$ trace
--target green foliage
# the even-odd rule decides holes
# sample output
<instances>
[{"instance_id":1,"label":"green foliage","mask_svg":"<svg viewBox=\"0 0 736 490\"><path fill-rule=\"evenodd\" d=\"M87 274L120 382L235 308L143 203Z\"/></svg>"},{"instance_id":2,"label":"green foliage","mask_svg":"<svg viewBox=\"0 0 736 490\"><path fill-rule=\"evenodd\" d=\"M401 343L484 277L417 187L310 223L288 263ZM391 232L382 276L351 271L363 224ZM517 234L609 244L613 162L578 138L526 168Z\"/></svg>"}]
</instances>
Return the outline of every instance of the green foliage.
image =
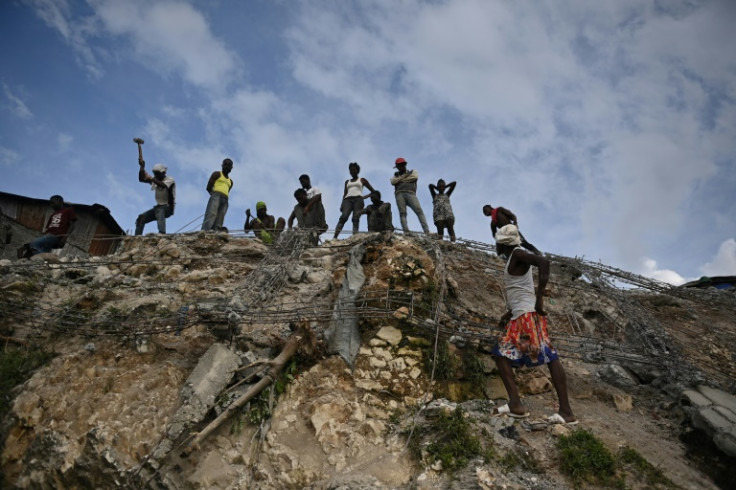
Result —
<instances>
[{"instance_id":1,"label":"green foliage","mask_svg":"<svg viewBox=\"0 0 736 490\"><path fill-rule=\"evenodd\" d=\"M464 375L462 379L476 386L481 386L485 381L485 367L481 359L476 355L468 350L466 350L462 358L463 370Z\"/></svg>"},{"instance_id":2,"label":"green foliage","mask_svg":"<svg viewBox=\"0 0 736 490\"><path fill-rule=\"evenodd\" d=\"M455 370L457 361L456 356L451 353L449 349L449 344L446 340L440 339L437 345L436 365L434 375L434 380L450 380L455 379ZM428 374L431 374L435 358L433 348L424 349L423 356L425 360L425 369Z\"/></svg>"},{"instance_id":3,"label":"green foliage","mask_svg":"<svg viewBox=\"0 0 736 490\"><path fill-rule=\"evenodd\" d=\"M575 488L581 488L585 483L608 485L612 483L616 473L616 460L611 452L591 433L582 428L574 431L568 436L561 436L558 440L556 445L560 453L560 471L572 479Z\"/></svg>"},{"instance_id":4,"label":"green foliage","mask_svg":"<svg viewBox=\"0 0 736 490\"><path fill-rule=\"evenodd\" d=\"M425 448L433 462L440 460L444 470L453 471L463 468L474 458L479 457L487 458L492 453L492 449L484 448L480 440L472 434L472 424L459 406L454 412L446 413L441 412L436 419L431 419L427 424L417 428L409 447L413 456L417 459L421 459L423 444L428 440L432 440Z\"/></svg>"},{"instance_id":5,"label":"green foliage","mask_svg":"<svg viewBox=\"0 0 736 490\"><path fill-rule=\"evenodd\" d=\"M245 413L249 422L254 425L260 425L262 421L266 420L271 417L272 413L271 394L273 389L273 394L277 396L284 393L289 383L294 380L299 371L299 363L297 359L292 358L272 385L266 388L250 401L246 407Z\"/></svg>"},{"instance_id":6,"label":"green foliage","mask_svg":"<svg viewBox=\"0 0 736 490\"><path fill-rule=\"evenodd\" d=\"M429 280L422 288L420 292L420 300L417 308L427 313L428 316L432 316L433 312L434 304L438 297L438 292L437 287L435 282Z\"/></svg>"},{"instance_id":7,"label":"green foliage","mask_svg":"<svg viewBox=\"0 0 736 490\"><path fill-rule=\"evenodd\" d=\"M622 447L618 453L618 461L624 468L628 466L633 467L634 472L641 476L646 482L648 486L655 488L661 487L662 488L680 488L666 477L661 469L654 466L639 453L634 449L627 447Z\"/></svg>"},{"instance_id":8,"label":"green foliage","mask_svg":"<svg viewBox=\"0 0 736 490\"><path fill-rule=\"evenodd\" d=\"M632 448L624 447L614 456L593 434L583 429L579 429L566 436L561 436L557 443L561 458L561 471L572 478L575 488L581 488L587 484L592 484L620 488L626 488L625 479L628 473L646 482L646 488L680 488L663 474L662 470L653 466L642 455Z\"/></svg>"},{"instance_id":9,"label":"green foliage","mask_svg":"<svg viewBox=\"0 0 736 490\"><path fill-rule=\"evenodd\" d=\"M436 459L441 461L444 469L451 471L465 467L472 458L481 454L481 445L478 439L470 434L470 425L462 409L459 408L447 415L441 411L437 421L437 440L427 447L428 453Z\"/></svg>"},{"instance_id":10,"label":"green foliage","mask_svg":"<svg viewBox=\"0 0 736 490\"><path fill-rule=\"evenodd\" d=\"M263 421L271 417L271 409L269 400L271 393L271 387L267 387L262 391L248 403L247 408L246 416L251 424L259 426Z\"/></svg>"},{"instance_id":11,"label":"green foliage","mask_svg":"<svg viewBox=\"0 0 736 490\"><path fill-rule=\"evenodd\" d=\"M4 418L9 409L12 400L11 395L11 390L16 386L22 383L29 378L36 369L42 366L55 356L54 354L45 350L36 348L29 349L25 348L6 348L0 354L0 419Z\"/></svg>"}]
</instances>

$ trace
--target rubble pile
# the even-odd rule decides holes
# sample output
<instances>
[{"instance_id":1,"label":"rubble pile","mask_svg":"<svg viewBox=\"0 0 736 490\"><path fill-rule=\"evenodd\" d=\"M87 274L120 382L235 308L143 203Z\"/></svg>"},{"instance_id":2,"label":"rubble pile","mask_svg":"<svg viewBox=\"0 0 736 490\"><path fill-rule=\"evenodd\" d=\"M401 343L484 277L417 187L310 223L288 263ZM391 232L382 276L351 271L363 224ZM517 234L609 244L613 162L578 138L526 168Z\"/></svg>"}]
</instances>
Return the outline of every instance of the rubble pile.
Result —
<instances>
[{"instance_id":1,"label":"rubble pile","mask_svg":"<svg viewBox=\"0 0 736 490\"><path fill-rule=\"evenodd\" d=\"M9 395L12 403L1 427L0 485L12 488L92 487L97 488L568 488L570 483L558 468L553 441L573 428L538 423L557 408L546 368L519 370L517 380L533 419L525 424L490 412L506 396L490 354L505 307L502 283L503 261L486 245L458 240L457 244L401 235L362 234L313 247L297 232L286 232L275 246L223 233L128 237L115 255L85 259L37 257L29 261L0 261L0 336L26 346L38 346L56 355ZM700 431L727 458L734 458L736 360L726 346L736 344L736 297L732 291L686 291L578 259L554 257L547 302L552 338L563 356L574 410L584 426L611 447L632 446L682 487L708 488L714 481L688 462L689 449L677 438L683 430ZM452 413L462 413L482 451L451 472L436 455L428 427ZM198 443L192 440L238 399L268 385ZM299 346L275 375L266 369L295 337Z\"/></svg>"}]
</instances>

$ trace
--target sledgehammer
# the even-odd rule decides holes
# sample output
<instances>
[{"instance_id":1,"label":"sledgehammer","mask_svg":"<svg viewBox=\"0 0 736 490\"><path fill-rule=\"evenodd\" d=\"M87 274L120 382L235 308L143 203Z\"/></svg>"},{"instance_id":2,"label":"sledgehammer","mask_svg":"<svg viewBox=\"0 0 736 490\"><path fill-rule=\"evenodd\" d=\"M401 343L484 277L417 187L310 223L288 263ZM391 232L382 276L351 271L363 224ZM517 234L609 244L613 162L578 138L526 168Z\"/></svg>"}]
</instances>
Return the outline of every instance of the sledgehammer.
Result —
<instances>
[{"instance_id":1,"label":"sledgehammer","mask_svg":"<svg viewBox=\"0 0 736 490\"><path fill-rule=\"evenodd\" d=\"M137 145L138 146L139 160L143 160L142 153L142 145L144 144L144 140L140 138L133 138L133 140Z\"/></svg>"}]
</instances>

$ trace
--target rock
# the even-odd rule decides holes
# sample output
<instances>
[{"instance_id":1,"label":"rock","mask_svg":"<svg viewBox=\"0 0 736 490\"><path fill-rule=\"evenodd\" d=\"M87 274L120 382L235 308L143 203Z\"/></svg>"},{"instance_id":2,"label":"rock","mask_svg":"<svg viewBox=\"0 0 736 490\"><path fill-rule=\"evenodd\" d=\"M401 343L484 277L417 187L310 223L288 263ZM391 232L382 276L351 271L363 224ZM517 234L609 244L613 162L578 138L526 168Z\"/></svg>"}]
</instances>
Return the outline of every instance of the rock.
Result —
<instances>
[{"instance_id":1,"label":"rock","mask_svg":"<svg viewBox=\"0 0 736 490\"><path fill-rule=\"evenodd\" d=\"M174 440L179 436L184 429L194 423L201 421L209 410L214 405L216 398L222 390L228 384L239 364L239 356L221 343L214 343L203 355L185 383L181 393L182 405L173 417L166 434L169 439Z\"/></svg>"},{"instance_id":2,"label":"rock","mask_svg":"<svg viewBox=\"0 0 736 490\"><path fill-rule=\"evenodd\" d=\"M210 284L221 284L225 283L229 276L229 273L227 269L222 267L210 270L207 279Z\"/></svg>"},{"instance_id":3,"label":"rock","mask_svg":"<svg viewBox=\"0 0 736 490\"><path fill-rule=\"evenodd\" d=\"M733 427L729 420L719 413L712 407L707 407L696 411L693 415L692 420L694 427L703 431L710 437L714 436L717 432L727 432Z\"/></svg>"},{"instance_id":4,"label":"rock","mask_svg":"<svg viewBox=\"0 0 736 490\"><path fill-rule=\"evenodd\" d=\"M190 283L197 282L206 281L209 276L209 271L205 270L197 270L183 276L182 280Z\"/></svg>"},{"instance_id":5,"label":"rock","mask_svg":"<svg viewBox=\"0 0 736 490\"><path fill-rule=\"evenodd\" d=\"M104 266L98 266L95 271L94 279L91 281L95 284L102 284L108 281L112 276L112 272L108 267Z\"/></svg>"},{"instance_id":6,"label":"rock","mask_svg":"<svg viewBox=\"0 0 736 490\"><path fill-rule=\"evenodd\" d=\"M377 332L376 337L383 340L387 342L393 346L397 346L400 342L403 336L401 331L391 326L384 326Z\"/></svg>"},{"instance_id":7,"label":"rock","mask_svg":"<svg viewBox=\"0 0 736 490\"><path fill-rule=\"evenodd\" d=\"M409 314L409 309L406 307L401 307L394 312L393 316L398 319L404 319L408 318Z\"/></svg>"},{"instance_id":8,"label":"rock","mask_svg":"<svg viewBox=\"0 0 736 490\"><path fill-rule=\"evenodd\" d=\"M603 380L614 386L621 387L630 387L637 386L639 383L633 376L620 365L612 363L610 364L604 364L599 367L598 374Z\"/></svg>"},{"instance_id":9,"label":"rock","mask_svg":"<svg viewBox=\"0 0 736 490\"><path fill-rule=\"evenodd\" d=\"M384 360L374 357L369 358L369 363L370 367L375 368L383 368L387 366L387 362Z\"/></svg>"},{"instance_id":10,"label":"rock","mask_svg":"<svg viewBox=\"0 0 736 490\"><path fill-rule=\"evenodd\" d=\"M419 337L407 336L406 338L411 345L422 347L428 347L432 346L432 342L429 340L425 338ZM408 309L407 312L408 314Z\"/></svg>"},{"instance_id":11,"label":"rock","mask_svg":"<svg viewBox=\"0 0 736 490\"><path fill-rule=\"evenodd\" d=\"M375 357L380 358L386 361L389 361L393 359L393 354L392 356L391 352L386 349L379 347L375 347L372 351Z\"/></svg>"},{"instance_id":12,"label":"rock","mask_svg":"<svg viewBox=\"0 0 736 490\"><path fill-rule=\"evenodd\" d=\"M715 404L728 408L731 411L736 413L736 397L730 394L715 388L703 385L701 385L696 388L700 393Z\"/></svg>"},{"instance_id":13,"label":"rock","mask_svg":"<svg viewBox=\"0 0 736 490\"><path fill-rule=\"evenodd\" d=\"M632 410L633 406L633 400L631 396L627 394L613 394L613 400L617 410L623 412L627 412Z\"/></svg>"},{"instance_id":14,"label":"rock","mask_svg":"<svg viewBox=\"0 0 736 490\"><path fill-rule=\"evenodd\" d=\"M568 427L563 424L554 424L549 427L549 431L553 436L557 437L564 436L568 436L572 430Z\"/></svg>"},{"instance_id":15,"label":"rock","mask_svg":"<svg viewBox=\"0 0 736 490\"><path fill-rule=\"evenodd\" d=\"M717 433L713 438L713 440L717 447L726 454L733 458L736 457L736 430L732 427L730 431L726 431Z\"/></svg>"},{"instance_id":16,"label":"rock","mask_svg":"<svg viewBox=\"0 0 736 490\"><path fill-rule=\"evenodd\" d=\"M681 393L680 400L681 404L685 406L690 406L698 408L706 407L712 405L712 401L703 395L699 392L694 390L686 390Z\"/></svg>"},{"instance_id":17,"label":"rock","mask_svg":"<svg viewBox=\"0 0 736 490\"><path fill-rule=\"evenodd\" d=\"M177 264L173 266L164 268L163 274L165 279L170 281L179 278L183 271L183 267Z\"/></svg>"}]
</instances>

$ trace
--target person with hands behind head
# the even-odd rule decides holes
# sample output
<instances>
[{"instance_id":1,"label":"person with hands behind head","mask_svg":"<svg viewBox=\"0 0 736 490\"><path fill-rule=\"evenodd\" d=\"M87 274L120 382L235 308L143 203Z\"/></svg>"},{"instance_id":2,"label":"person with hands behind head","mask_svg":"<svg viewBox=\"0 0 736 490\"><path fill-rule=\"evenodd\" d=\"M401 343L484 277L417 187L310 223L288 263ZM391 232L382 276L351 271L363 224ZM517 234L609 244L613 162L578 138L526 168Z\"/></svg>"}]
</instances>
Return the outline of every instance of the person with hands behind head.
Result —
<instances>
[{"instance_id":1,"label":"person with hands behind head","mask_svg":"<svg viewBox=\"0 0 736 490\"><path fill-rule=\"evenodd\" d=\"M147 183L151 183L151 189L154 193L156 203L153 208L141 214L137 217L135 235L142 235L145 224L153 221L157 221L158 232L162 234L166 234L166 219L174 214L175 202L175 180L171 177L166 175L167 167L160 163L156 164L152 169L153 175L148 174L145 170L145 161L139 157L139 182Z\"/></svg>"},{"instance_id":2,"label":"person with hands behind head","mask_svg":"<svg viewBox=\"0 0 736 490\"><path fill-rule=\"evenodd\" d=\"M456 185L455 180L447 185L443 179L439 179L436 186L433 184L429 184L429 188L433 201L433 220L437 228L438 238L442 240L444 233L446 227L452 243L456 241L454 226L455 219L451 204L449 199Z\"/></svg>"},{"instance_id":3,"label":"person with hands behind head","mask_svg":"<svg viewBox=\"0 0 736 490\"><path fill-rule=\"evenodd\" d=\"M504 272L504 282L506 291L508 311L502 316L499 326L503 330L492 352L503 383L509 396L509 403L499 409L498 413L505 413L512 417L523 418L529 415L522 404L514 378L513 367L547 365L559 402L559 411L546 419L551 423L576 424L577 420L570 407L565 373L558 355L549 338L546 312L544 308L544 294L549 277L550 263L547 258L520 249L521 241L516 225L510 224L498 230L496 234L496 248L498 253L507 257L507 262ZM538 267L538 285L535 293L532 267Z\"/></svg>"}]
</instances>

